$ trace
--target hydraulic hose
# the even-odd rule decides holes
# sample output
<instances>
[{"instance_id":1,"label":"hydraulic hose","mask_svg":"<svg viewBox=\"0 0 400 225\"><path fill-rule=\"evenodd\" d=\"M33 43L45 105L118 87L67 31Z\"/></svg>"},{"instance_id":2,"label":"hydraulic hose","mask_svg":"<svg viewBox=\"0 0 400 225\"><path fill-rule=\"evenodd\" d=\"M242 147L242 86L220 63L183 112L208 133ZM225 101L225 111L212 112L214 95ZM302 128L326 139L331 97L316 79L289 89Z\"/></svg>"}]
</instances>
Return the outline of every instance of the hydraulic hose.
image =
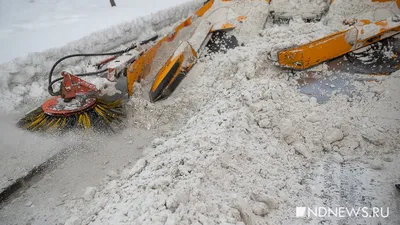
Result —
<instances>
[{"instance_id":1,"label":"hydraulic hose","mask_svg":"<svg viewBox=\"0 0 400 225\"><path fill-rule=\"evenodd\" d=\"M64 78L58 78L54 80L52 80L53 75L54 71L58 64L59 64L63 61L69 58L78 57L85 57L102 56L106 56L110 55L117 56L121 55L136 48L137 46L138 45L134 44L132 46L127 48L127 49L114 52L102 53L97 53L77 54L73 54L63 57L55 62L51 69L49 73L48 80L49 85L48 86L48 90L49 94L53 96L60 95L61 90L57 91L59 92L54 92L53 87L53 85L57 82L61 81ZM103 69L105 70L101 70L94 72L78 74L73 74L76 76L86 76L97 75L103 73L107 71L107 69ZM151 38L141 42L139 45L143 45L149 43L150 41L154 41L158 39L158 35L155 35L155 36Z\"/></svg>"}]
</instances>

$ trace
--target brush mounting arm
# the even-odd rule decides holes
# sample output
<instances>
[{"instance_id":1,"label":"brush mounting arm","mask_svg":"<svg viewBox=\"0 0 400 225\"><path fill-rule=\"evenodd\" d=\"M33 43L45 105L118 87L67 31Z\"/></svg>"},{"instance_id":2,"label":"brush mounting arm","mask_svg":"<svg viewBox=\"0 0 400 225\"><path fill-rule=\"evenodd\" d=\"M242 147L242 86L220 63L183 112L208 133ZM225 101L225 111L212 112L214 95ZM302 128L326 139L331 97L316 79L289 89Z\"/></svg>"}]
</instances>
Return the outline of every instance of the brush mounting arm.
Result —
<instances>
[{"instance_id":1,"label":"brush mounting arm","mask_svg":"<svg viewBox=\"0 0 400 225\"><path fill-rule=\"evenodd\" d=\"M64 70L61 74L63 78L63 82L61 88L61 97L65 100L63 101L68 102L75 98L76 98L77 95L89 95L87 94L98 92L98 91L95 85L85 81L78 77L72 74L65 71Z\"/></svg>"}]
</instances>

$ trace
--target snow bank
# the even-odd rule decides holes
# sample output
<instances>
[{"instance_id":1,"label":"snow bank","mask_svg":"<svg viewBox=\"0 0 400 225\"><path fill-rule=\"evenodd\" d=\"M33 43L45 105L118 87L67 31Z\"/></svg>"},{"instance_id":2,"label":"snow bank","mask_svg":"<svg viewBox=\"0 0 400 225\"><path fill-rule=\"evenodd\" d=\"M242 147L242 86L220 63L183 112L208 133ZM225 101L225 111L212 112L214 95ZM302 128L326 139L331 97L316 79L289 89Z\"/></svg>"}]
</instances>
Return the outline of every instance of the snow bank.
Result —
<instances>
[{"instance_id":1,"label":"snow bank","mask_svg":"<svg viewBox=\"0 0 400 225\"><path fill-rule=\"evenodd\" d=\"M0 112L9 112L14 110L23 104L31 107L38 104L46 96L47 82L47 75L53 63L60 58L68 54L78 53L99 52L104 52L109 51L129 42L146 39L158 33L165 34L161 30L173 24L186 17L201 5L203 1L197 0L150 15L138 18L130 22L128 22L99 31L81 39L70 43L63 47L52 49L38 53L33 53L25 57L16 59L8 63L0 64L0 93L2 97L0 100ZM62 66L77 66L79 63L84 64L80 58L70 60Z\"/></svg>"},{"instance_id":2,"label":"snow bank","mask_svg":"<svg viewBox=\"0 0 400 225\"><path fill-rule=\"evenodd\" d=\"M0 47L2 50L0 54L0 63L6 62L18 57L23 57L32 52L40 52L52 48L62 47L68 42L76 40L92 33L112 26L118 24L131 21L136 18L149 15L156 12L190 1L188 0L149 0L145 1L139 0L120 0L116 1L117 7L111 7L109 1L87 0L86 1L76 0L13 0L13 1L0 1Z\"/></svg>"}]
</instances>

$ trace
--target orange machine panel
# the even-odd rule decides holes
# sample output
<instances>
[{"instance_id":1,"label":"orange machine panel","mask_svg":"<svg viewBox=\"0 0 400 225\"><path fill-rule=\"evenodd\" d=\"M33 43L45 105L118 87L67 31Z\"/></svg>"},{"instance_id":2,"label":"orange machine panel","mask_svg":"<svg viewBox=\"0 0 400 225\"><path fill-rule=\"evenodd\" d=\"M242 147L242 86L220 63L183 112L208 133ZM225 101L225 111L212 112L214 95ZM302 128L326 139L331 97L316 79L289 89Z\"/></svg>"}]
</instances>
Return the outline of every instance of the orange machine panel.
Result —
<instances>
[{"instance_id":1,"label":"orange machine panel","mask_svg":"<svg viewBox=\"0 0 400 225\"><path fill-rule=\"evenodd\" d=\"M324 61L334 58L338 56L346 53L351 50L352 46L346 40L346 33L354 32L355 28L353 28L348 30L335 33L326 37L298 47L285 50L278 52L278 62L281 66L286 67L297 69L305 69L312 66Z\"/></svg>"},{"instance_id":2,"label":"orange machine panel","mask_svg":"<svg viewBox=\"0 0 400 225\"><path fill-rule=\"evenodd\" d=\"M158 51L162 44L166 42L171 42L175 39L178 34L180 30L191 25L192 25L192 16L190 16L180 24L174 29L174 33L172 35L168 35L163 38L156 43L153 47L148 50L142 55L133 63L128 67L127 71L128 93L130 95L132 95L133 88L133 84L143 78L147 76L150 72L153 61L156 56ZM202 17L212 6L215 0L211 0L204 4L201 8L195 12L196 15Z\"/></svg>"},{"instance_id":3,"label":"orange machine panel","mask_svg":"<svg viewBox=\"0 0 400 225\"><path fill-rule=\"evenodd\" d=\"M278 52L278 62L280 66L295 69L305 69L323 62L343 55L351 51L358 49L394 35L400 32L400 22L390 19L375 22L373 23L366 23L366 21L361 21L360 25L353 26L343 31L341 31L303 45L293 48L282 50Z\"/></svg>"}]
</instances>

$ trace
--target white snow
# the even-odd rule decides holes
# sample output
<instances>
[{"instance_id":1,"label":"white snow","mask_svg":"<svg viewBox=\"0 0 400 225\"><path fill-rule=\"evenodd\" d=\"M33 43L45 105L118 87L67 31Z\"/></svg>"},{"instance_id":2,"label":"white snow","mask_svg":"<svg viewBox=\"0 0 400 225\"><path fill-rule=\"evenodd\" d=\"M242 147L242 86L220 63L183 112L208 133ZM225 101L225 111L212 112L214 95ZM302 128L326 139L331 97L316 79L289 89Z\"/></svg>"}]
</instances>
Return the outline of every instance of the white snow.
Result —
<instances>
[{"instance_id":1,"label":"white snow","mask_svg":"<svg viewBox=\"0 0 400 225\"><path fill-rule=\"evenodd\" d=\"M183 97L192 105L190 118L184 127L156 140L144 151L145 157L133 167L128 167L115 179L102 185L98 196L89 206L73 200L67 208L75 215L79 214L83 224L206 224L275 224L283 221L288 224L317 224L318 220L306 221L294 218L294 206L319 204L318 201L340 198L339 194L331 193L326 197L311 189L320 184L327 185L341 181L331 181L328 174L343 171L341 176L349 176L341 182L357 179L365 179L365 175L352 176L349 167L362 164L363 160L349 159L354 156L367 160L366 156L377 159L378 163L369 160L365 161L374 172L363 167L364 171L378 181L378 186L385 182L384 192L365 192L356 187L357 192L352 192L345 184L338 190L343 198L357 198L367 195L376 199L373 204L387 206L397 210L396 204L389 193L395 192L386 186L400 178L387 176L399 165L383 163L380 159L381 155L395 155L398 144L397 133L400 124L394 123L399 117L393 104L399 96L400 92L395 88L399 80L395 77L377 85L383 85L391 92L377 100L365 89L361 91L362 96L349 102L346 96L335 97L323 105L302 102L294 80L286 81L287 75L263 63L242 70L238 66L240 61L244 63L255 62L263 52L254 46L232 50L229 57L220 55L197 65L195 81L182 92L174 97L181 99L152 106L151 111L165 110L162 114L170 112L166 107L186 107ZM363 126L373 127L385 123L387 133L378 132L387 140L384 144L368 142L363 136ZM327 171L320 171L313 166L326 157L330 159L326 163L335 167ZM314 112L321 116L321 122L311 122L304 119L310 112ZM148 112L134 107L135 118L145 124L148 120L139 114ZM257 122L268 118L272 123L269 128L261 127ZM394 113L389 117L380 115L375 109L377 103L381 110ZM395 215L385 220L388 224L396 224L399 220ZM267 89L276 94L272 98L264 98L263 94ZM326 131L334 136L325 142L324 135ZM223 83L233 81L235 85L227 88ZM245 73L254 74L250 80L245 79ZM391 166L390 170L376 169ZM342 169L341 163L347 163ZM80 212L85 207L87 212ZM362 184L369 188L373 186Z\"/></svg>"},{"instance_id":2,"label":"white snow","mask_svg":"<svg viewBox=\"0 0 400 225\"><path fill-rule=\"evenodd\" d=\"M332 128L334 129L330 129L326 131L325 140L329 143L333 143L333 142L342 140L344 136L342 131L341 130L337 128Z\"/></svg>"},{"instance_id":3,"label":"white snow","mask_svg":"<svg viewBox=\"0 0 400 225\"><path fill-rule=\"evenodd\" d=\"M146 98L148 83L135 84L135 94L129 104L130 116L127 121L131 127L154 130L159 136L143 149L143 157L133 165L129 165L112 174L94 190L92 186L78 194L57 199L54 208L16 210L20 201L25 203L32 193L17 199L2 209L3 220L10 223L53 224L217 224L255 225L260 224L321 224L321 220L314 218L295 218L295 206L357 207L362 206L390 207L392 214L387 218L329 218L328 224L400 224L398 212L398 195L392 184L400 182L399 132L400 128L399 119L400 75L399 71L387 77L376 78L376 82L350 81L355 87L354 96L334 95L325 104L319 104L316 98L299 93L296 74L275 67L268 57L280 47L303 43L329 33L341 25L343 17L352 10L363 12L373 3L360 0L348 1L335 0L334 5L323 20L317 23L308 23L295 19L287 25L280 26L269 24L262 28L269 12L269 8L264 1L250 1L239 0L229 3L234 11L248 16L247 20L233 32L243 45L224 54L217 54L200 59L182 83L169 99L152 104ZM47 183L43 181L37 191L48 191ZM54 221L47 220L55 212L61 212ZM327 68L321 65L320 71L324 77L328 73ZM115 143L115 149L125 144ZM368 6L362 9L362 1ZM122 137L117 135L116 140L120 141ZM103 143L93 143L94 147Z\"/></svg>"},{"instance_id":4,"label":"white snow","mask_svg":"<svg viewBox=\"0 0 400 225\"><path fill-rule=\"evenodd\" d=\"M276 15L283 18L300 17L306 19L321 15L328 10L330 0L275 0L271 2L271 10L274 11Z\"/></svg>"},{"instance_id":5,"label":"white snow","mask_svg":"<svg viewBox=\"0 0 400 225\"><path fill-rule=\"evenodd\" d=\"M60 152L76 148L76 144L78 141L74 135L65 135L64 138L51 137L45 137L27 132L20 129L15 126L15 116L1 114L0 119L0 123L2 134L0 137L0 183L0 192L4 191L6 187L10 186L15 180L25 176L33 169Z\"/></svg>"},{"instance_id":6,"label":"white snow","mask_svg":"<svg viewBox=\"0 0 400 225\"><path fill-rule=\"evenodd\" d=\"M28 53L41 52L48 49L64 46L67 43L76 40L103 29L125 22L129 22L137 18L149 15L173 6L184 3L190 0L149 0L145 1L137 0L116 0L117 7L111 7L108 0L36 0L12 0L12 1L0 1L0 49L2 49L0 56L0 63L6 62L18 57L26 56Z\"/></svg>"},{"instance_id":7,"label":"white snow","mask_svg":"<svg viewBox=\"0 0 400 225\"><path fill-rule=\"evenodd\" d=\"M394 15L399 13L400 11L397 6L395 1L391 1L378 3L370 1L356 0L349 1L345 0L335 0L330 7L329 12L324 20L331 25L333 29L339 30L343 28L343 24L342 23L345 19L349 20L356 19L361 19L373 21L377 19L382 19L382 15L387 16L384 14L390 14Z\"/></svg>"},{"instance_id":8,"label":"white snow","mask_svg":"<svg viewBox=\"0 0 400 225\"><path fill-rule=\"evenodd\" d=\"M90 83L95 85L97 90L100 90L100 96L113 96L117 94L121 94L122 92L116 88L116 82L112 82L110 81L106 78L100 77L95 77L97 76L91 77L90 76L85 78L84 79L84 80Z\"/></svg>"},{"instance_id":9,"label":"white snow","mask_svg":"<svg viewBox=\"0 0 400 225\"><path fill-rule=\"evenodd\" d=\"M97 191L98 190L94 187L87 187L86 189L83 197L85 201L90 201L94 198Z\"/></svg>"}]
</instances>

